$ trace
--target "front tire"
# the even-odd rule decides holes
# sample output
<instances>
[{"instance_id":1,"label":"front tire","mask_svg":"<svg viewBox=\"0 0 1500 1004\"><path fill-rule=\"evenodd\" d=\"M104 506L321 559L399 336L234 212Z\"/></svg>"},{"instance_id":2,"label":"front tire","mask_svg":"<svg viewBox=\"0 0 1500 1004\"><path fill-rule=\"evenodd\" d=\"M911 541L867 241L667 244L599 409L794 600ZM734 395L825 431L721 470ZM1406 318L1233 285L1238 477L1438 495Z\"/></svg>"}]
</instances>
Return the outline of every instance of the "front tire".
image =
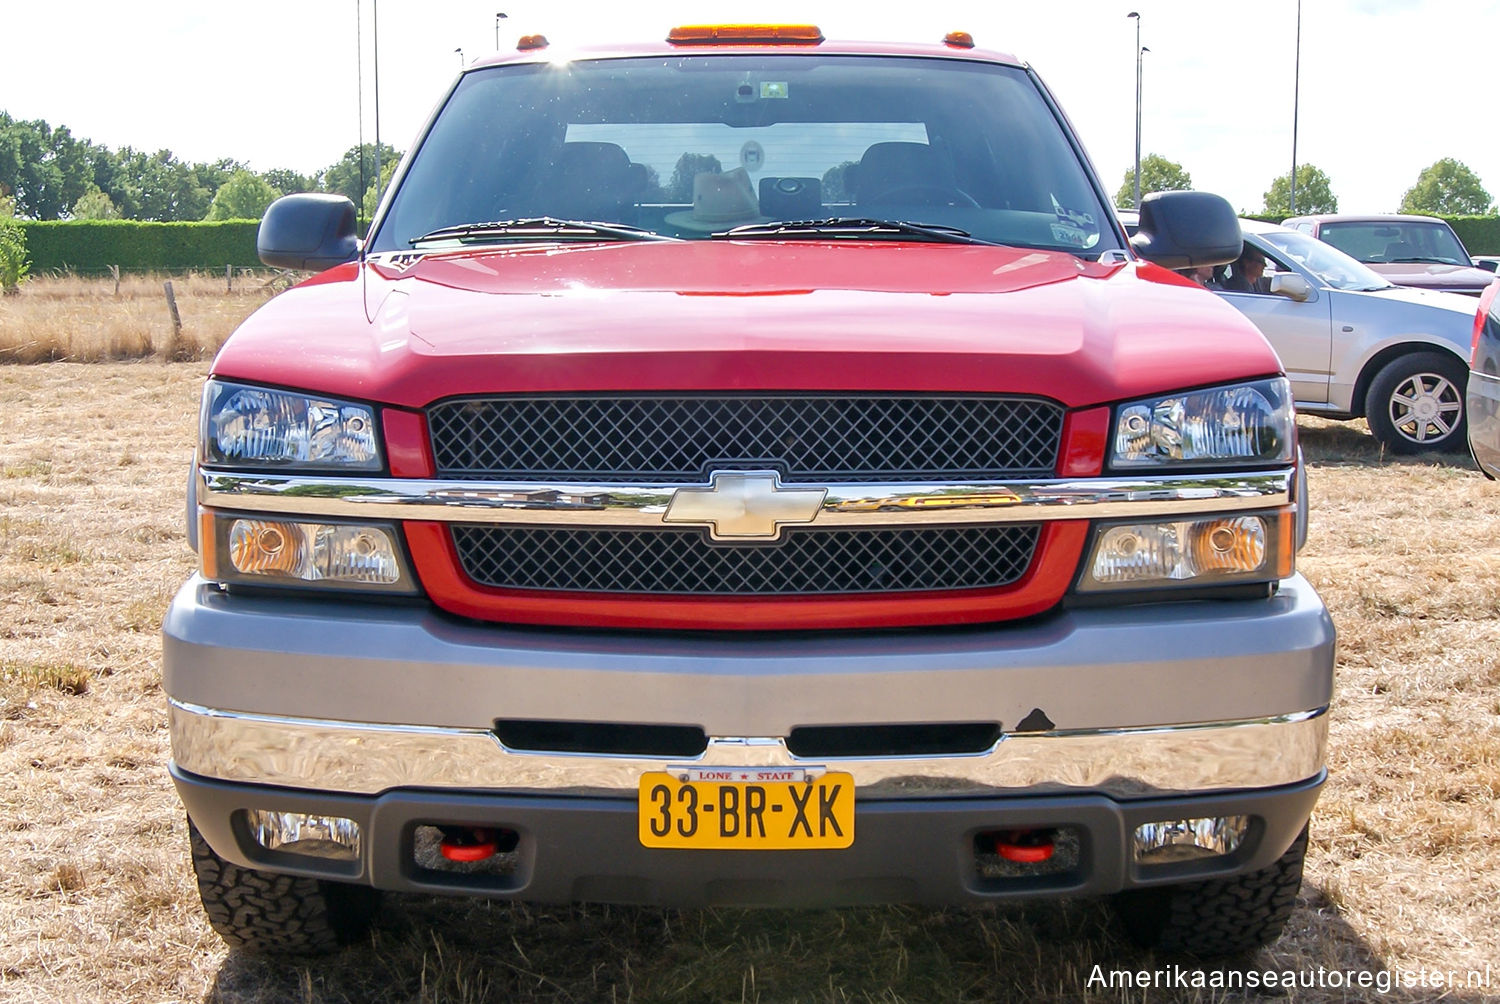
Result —
<instances>
[{"instance_id":1,"label":"front tire","mask_svg":"<svg viewBox=\"0 0 1500 1004\"><path fill-rule=\"evenodd\" d=\"M1207 958L1245 954L1276 941L1293 909L1300 886L1309 832L1305 826L1290 848L1271 867L1236 877L1126 891L1116 896L1115 907L1131 939L1143 947Z\"/></svg>"},{"instance_id":2,"label":"front tire","mask_svg":"<svg viewBox=\"0 0 1500 1004\"><path fill-rule=\"evenodd\" d=\"M374 888L273 873L241 867L217 856L189 818L189 842L201 899L211 926L230 947L261 955L314 955L330 953L367 931L379 906L380 892Z\"/></svg>"},{"instance_id":3,"label":"front tire","mask_svg":"<svg viewBox=\"0 0 1500 1004\"><path fill-rule=\"evenodd\" d=\"M1391 453L1407 455L1430 450L1454 452L1467 449L1467 417L1464 400L1468 369L1455 358L1439 352L1424 351L1405 354L1386 364L1371 382L1366 399L1366 417L1373 435Z\"/></svg>"}]
</instances>

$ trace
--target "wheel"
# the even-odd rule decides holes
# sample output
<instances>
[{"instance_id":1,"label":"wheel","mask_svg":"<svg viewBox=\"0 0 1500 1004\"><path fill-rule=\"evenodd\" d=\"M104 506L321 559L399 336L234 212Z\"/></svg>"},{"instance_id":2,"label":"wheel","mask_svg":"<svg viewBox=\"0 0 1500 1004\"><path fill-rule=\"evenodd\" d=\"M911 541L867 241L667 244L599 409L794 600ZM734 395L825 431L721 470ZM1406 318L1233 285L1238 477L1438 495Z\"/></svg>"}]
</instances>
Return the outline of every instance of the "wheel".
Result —
<instances>
[{"instance_id":1,"label":"wheel","mask_svg":"<svg viewBox=\"0 0 1500 1004\"><path fill-rule=\"evenodd\" d=\"M216 855L189 818L190 849L201 898L211 925L229 946L258 954L309 955L329 953L366 932L379 906L379 891L368 887L272 873L237 866Z\"/></svg>"},{"instance_id":2,"label":"wheel","mask_svg":"<svg viewBox=\"0 0 1500 1004\"><path fill-rule=\"evenodd\" d=\"M1467 448L1467 427L1464 398L1468 370L1457 359L1438 352L1414 352L1396 358L1381 369L1370 384L1365 404L1367 421L1375 438L1393 453L1412 454L1426 450L1457 451Z\"/></svg>"},{"instance_id":3,"label":"wheel","mask_svg":"<svg viewBox=\"0 0 1500 1004\"><path fill-rule=\"evenodd\" d=\"M957 188L934 183L913 183L884 190L864 201L868 204L890 204L916 201L926 204L979 208L979 203L970 195Z\"/></svg>"},{"instance_id":4,"label":"wheel","mask_svg":"<svg viewBox=\"0 0 1500 1004\"><path fill-rule=\"evenodd\" d=\"M1293 909L1301 881L1309 830L1305 827L1289 849L1271 867L1237 877L1126 891L1115 898L1115 907L1131 939L1142 946L1206 958L1247 953L1276 941Z\"/></svg>"}]
</instances>

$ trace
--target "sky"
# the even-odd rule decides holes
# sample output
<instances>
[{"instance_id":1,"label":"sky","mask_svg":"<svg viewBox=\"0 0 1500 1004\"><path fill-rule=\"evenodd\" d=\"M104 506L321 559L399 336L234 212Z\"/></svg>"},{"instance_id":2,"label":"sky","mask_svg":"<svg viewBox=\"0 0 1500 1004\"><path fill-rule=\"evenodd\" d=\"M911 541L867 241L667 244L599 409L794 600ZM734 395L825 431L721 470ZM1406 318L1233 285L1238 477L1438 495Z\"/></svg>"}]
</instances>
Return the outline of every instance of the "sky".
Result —
<instances>
[{"instance_id":1,"label":"sky","mask_svg":"<svg viewBox=\"0 0 1500 1004\"><path fill-rule=\"evenodd\" d=\"M513 2L499 0L309 0L255 4L146 0L129 3L56 0L49 3L7 3L3 22L8 39L0 63L0 109L19 119L40 119L112 148L169 149L185 161L240 160L259 171L286 167L310 174L334 162L359 140L361 75L364 139L375 139L375 15L378 9L380 139L405 151L462 64L495 51L498 11L501 47L512 49L519 34L541 32L556 49L662 38L675 23L815 21L829 38L937 42L949 30L969 30L981 47L1013 53L1036 68L1068 114L1111 194L1134 158L1136 40L1136 10L1143 47L1142 154L1158 153L1183 165L1199 190L1218 192L1241 210L1258 211L1272 179L1292 168L1294 105L1298 115L1296 162L1315 164L1329 176L1342 212L1393 212L1422 169L1442 157L1455 157L1476 172L1493 197L1500 198L1500 146L1495 45L1500 36L1500 0L1307 0L1302 4L1300 75L1296 66L1298 0L1262 0L1237 4L1200 0L1079 0L889 3L764 0L760 2Z\"/></svg>"}]
</instances>

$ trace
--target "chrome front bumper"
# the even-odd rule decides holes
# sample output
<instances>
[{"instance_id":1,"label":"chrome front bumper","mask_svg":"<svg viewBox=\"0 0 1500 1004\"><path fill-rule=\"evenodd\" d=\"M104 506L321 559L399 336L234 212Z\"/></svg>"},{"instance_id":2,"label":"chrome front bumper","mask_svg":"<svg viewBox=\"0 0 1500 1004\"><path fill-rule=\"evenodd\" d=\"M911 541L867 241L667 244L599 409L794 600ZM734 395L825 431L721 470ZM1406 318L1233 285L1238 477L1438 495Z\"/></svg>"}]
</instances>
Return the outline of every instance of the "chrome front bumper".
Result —
<instances>
[{"instance_id":1,"label":"chrome front bumper","mask_svg":"<svg viewBox=\"0 0 1500 1004\"><path fill-rule=\"evenodd\" d=\"M388 606L325 597L289 598L228 593L195 577L174 598L164 626L164 687L169 698L173 756L179 768L206 779L365 795L412 787L515 793L610 796L634 792L640 773L679 763L731 766L830 765L854 774L862 799L1093 792L1123 798L1267 788L1308 780L1323 766L1335 634L1326 609L1305 579L1293 575L1269 598L1061 610L1029 621L986 628L879 632L813 632L729 637L519 628L463 622L418 605ZM960 755L798 759L783 739L799 727L963 723L1000 723L1002 737L990 749ZM491 730L500 720L695 726L712 741L697 759L508 750Z\"/></svg>"},{"instance_id":2,"label":"chrome front bumper","mask_svg":"<svg viewBox=\"0 0 1500 1004\"><path fill-rule=\"evenodd\" d=\"M398 788L455 789L558 795L633 795L642 774L681 765L750 767L827 765L852 774L861 799L1091 792L1123 799L1275 787L1300 782L1317 775L1323 764L1327 730L1326 709L1253 720L1151 728L1007 733L988 751L971 755L808 760L792 755L781 738L715 738L702 756L670 759L528 752L507 749L492 732L476 729L378 725L226 712L171 701L169 714L173 759L179 768L210 779L355 794L376 794Z\"/></svg>"}]
</instances>

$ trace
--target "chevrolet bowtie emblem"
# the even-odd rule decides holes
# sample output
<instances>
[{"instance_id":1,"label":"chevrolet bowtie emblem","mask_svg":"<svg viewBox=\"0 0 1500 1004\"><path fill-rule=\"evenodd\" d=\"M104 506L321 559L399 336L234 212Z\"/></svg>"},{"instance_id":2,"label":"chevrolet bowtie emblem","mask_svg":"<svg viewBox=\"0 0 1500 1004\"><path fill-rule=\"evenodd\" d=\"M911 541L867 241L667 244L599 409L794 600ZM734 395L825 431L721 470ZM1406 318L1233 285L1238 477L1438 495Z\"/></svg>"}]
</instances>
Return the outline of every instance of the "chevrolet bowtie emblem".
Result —
<instances>
[{"instance_id":1,"label":"chevrolet bowtie emblem","mask_svg":"<svg viewBox=\"0 0 1500 1004\"><path fill-rule=\"evenodd\" d=\"M827 488L782 487L778 473L771 471L714 472L709 488L678 488L662 517L664 522L708 525L713 540L773 540L780 537L782 525L813 522L821 510Z\"/></svg>"}]
</instances>

